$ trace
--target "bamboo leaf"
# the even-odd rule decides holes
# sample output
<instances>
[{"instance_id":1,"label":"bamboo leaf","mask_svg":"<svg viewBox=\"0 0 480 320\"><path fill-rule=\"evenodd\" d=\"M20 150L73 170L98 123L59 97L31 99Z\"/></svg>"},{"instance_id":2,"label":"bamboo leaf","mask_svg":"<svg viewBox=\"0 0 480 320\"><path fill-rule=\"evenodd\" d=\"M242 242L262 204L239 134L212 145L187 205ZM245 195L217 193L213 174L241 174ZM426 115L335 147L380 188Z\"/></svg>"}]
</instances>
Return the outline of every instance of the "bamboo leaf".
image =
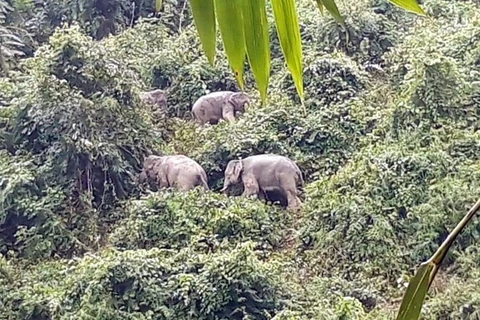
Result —
<instances>
[{"instance_id":1,"label":"bamboo leaf","mask_svg":"<svg viewBox=\"0 0 480 320\"><path fill-rule=\"evenodd\" d=\"M162 9L163 1L161 0L156 0L156 12L158 12Z\"/></svg>"},{"instance_id":2,"label":"bamboo leaf","mask_svg":"<svg viewBox=\"0 0 480 320\"><path fill-rule=\"evenodd\" d=\"M241 1L235 0L214 0L216 15L225 51L229 64L233 71L239 87L244 90L243 79L245 56L245 42L243 24L243 17L241 13L242 5ZM200 0L203 4L204 0Z\"/></svg>"},{"instance_id":3,"label":"bamboo leaf","mask_svg":"<svg viewBox=\"0 0 480 320\"><path fill-rule=\"evenodd\" d=\"M396 320L415 320L419 318L421 310L422 305L428 289L430 279L430 275L434 268L435 268L435 264L429 260L421 265L414 277L411 280L408 286L405 294L402 301L398 315Z\"/></svg>"},{"instance_id":4,"label":"bamboo leaf","mask_svg":"<svg viewBox=\"0 0 480 320\"><path fill-rule=\"evenodd\" d=\"M303 103L304 98L302 72L302 49L299 28L297 13L295 7L294 0L272 0L272 5L278 37L279 38L281 47L286 60L287 65L290 71L297 90L298 94Z\"/></svg>"},{"instance_id":5,"label":"bamboo leaf","mask_svg":"<svg viewBox=\"0 0 480 320\"><path fill-rule=\"evenodd\" d=\"M424 16L426 15L422 8L418 4L417 0L389 0L390 2L399 7L411 12Z\"/></svg>"},{"instance_id":6,"label":"bamboo leaf","mask_svg":"<svg viewBox=\"0 0 480 320\"><path fill-rule=\"evenodd\" d=\"M322 0L316 0L317 5L322 15L324 14L324 10L323 10L324 8Z\"/></svg>"},{"instance_id":7,"label":"bamboo leaf","mask_svg":"<svg viewBox=\"0 0 480 320\"><path fill-rule=\"evenodd\" d=\"M242 0L243 5L242 8L244 27L246 50L249 62L261 95L262 103L266 102L267 93L270 71L270 47L265 0Z\"/></svg>"},{"instance_id":8,"label":"bamboo leaf","mask_svg":"<svg viewBox=\"0 0 480 320\"><path fill-rule=\"evenodd\" d=\"M206 53L207 59L212 67L214 63L216 47L216 26L215 15L214 0L189 0L190 6L192 11L194 23L196 27L200 40L202 44L203 51Z\"/></svg>"},{"instance_id":9,"label":"bamboo leaf","mask_svg":"<svg viewBox=\"0 0 480 320\"><path fill-rule=\"evenodd\" d=\"M337 22L343 25L344 25L344 21L334 0L316 0L319 7L323 15L323 7L332 15Z\"/></svg>"}]
</instances>

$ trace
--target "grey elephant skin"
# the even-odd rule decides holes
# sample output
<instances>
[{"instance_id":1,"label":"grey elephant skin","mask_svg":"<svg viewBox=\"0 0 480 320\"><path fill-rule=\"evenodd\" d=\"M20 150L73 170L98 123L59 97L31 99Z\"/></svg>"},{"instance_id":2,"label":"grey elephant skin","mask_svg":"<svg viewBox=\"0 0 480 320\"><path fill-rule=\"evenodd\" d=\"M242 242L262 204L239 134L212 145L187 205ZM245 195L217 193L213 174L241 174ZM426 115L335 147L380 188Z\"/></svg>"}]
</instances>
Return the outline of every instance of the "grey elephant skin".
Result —
<instances>
[{"instance_id":1,"label":"grey elephant skin","mask_svg":"<svg viewBox=\"0 0 480 320\"><path fill-rule=\"evenodd\" d=\"M210 93L199 98L192 106L192 115L196 121L202 125L209 123L213 125L218 123L221 119L232 122L237 118L239 113L243 113L245 110L245 105L250 103L250 98L245 92L221 91Z\"/></svg>"},{"instance_id":2,"label":"grey elephant skin","mask_svg":"<svg viewBox=\"0 0 480 320\"><path fill-rule=\"evenodd\" d=\"M166 95L164 91L159 89L155 89L157 90L147 91L143 91L139 93L139 97L142 102L150 106L151 106L155 113L156 112L166 112L167 108L167 99Z\"/></svg>"},{"instance_id":3,"label":"grey elephant skin","mask_svg":"<svg viewBox=\"0 0 480 320\"><path fill-rule=\"evenodd\" d=\"M209 190L207 176L204 170L195 160L183 155L172 155L162 156L150 155L145 160L143 164L143 168L138 180L140 184L147 182L151 189L155 190L171 187L175 188L181 191L187 191L199 186L206 190Z\"/></svg>"},{"instance_id":4,"label":"grey elephant skin","mask_svg":"<svg viewBox=\"0 0 480 320\"><path fill-rule=\"evenodd\" d=\"M287 199L287 208L295 212L299 210L301 206L301 202L298 196L298 187L303 187L304 181L300 170L294 161L288 158L280 155L272 154L263 154L251 156L240 160L231 160L228 164L224 174L224 186L220 192L226 192L230 186L243 183L244 189L242 196L246 196L257 195L258 199L265 200L268 192L280 194Z\"/></svg>"}]
</instances>

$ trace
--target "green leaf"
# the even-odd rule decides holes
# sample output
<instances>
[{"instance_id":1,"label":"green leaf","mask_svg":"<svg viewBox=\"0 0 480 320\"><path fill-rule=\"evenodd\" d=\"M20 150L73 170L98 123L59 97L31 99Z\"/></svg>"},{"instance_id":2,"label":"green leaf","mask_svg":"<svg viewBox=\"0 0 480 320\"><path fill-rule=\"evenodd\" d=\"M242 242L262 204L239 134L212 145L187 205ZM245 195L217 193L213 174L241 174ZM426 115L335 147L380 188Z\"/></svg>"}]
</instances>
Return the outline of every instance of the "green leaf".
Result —
<instances>
[{"instance_id":1,"label":"green leaf","mask_svg":"<svg viewBox=\"0 0 480 320\"><path fill-rule=\"evenodd\" d=\"M317 0L317 3L323 15L323 7L325 7L329 13L333 16L336 21L341 24L344 25L344 21L342 17L334 0Z\"/></svg>"},{"instance_id":2,"label":"green leaf","mask_svg":"<svg viewBox=\"0 0 480 320\"><path fill-rule=\"evenodd\" d=\"M287 65L290 71L297 90L298 94L303 103L304 98L302 72L302 51L297 12L296 12L294 0L272 0L272 5L278 37L280 41L281 47L286 60Z\"/></svg>"},{"instance_id":3,"label":"green leaf","mask_svg":"<svg viewBox=\"0 0 480 320\"><path fill-rule=\"evenodd\" d=\"M324 11L323 9L324 9L323 3L322 0L316 0L317 5L322 15L323 15Z\"/></svg>"},{"instance_id":4,"label":"green leaf","mask_svg":"<svg viewBox=\"0 0 480 320\"><path fill-rule=\"evenodd\" d=\"M156 0L156 12L159 12L161 10L163 2L162 0Z\"/></svg>"},{"instance_id":5,"label":"green leaf","mask_svg":"<svg viewBox=\"0 0 480 320\"><path fill-rule=\"evenodd\" d=\"M407 289L402 301L398 315L396 320L415 320L419 318L421 310L422 305L428 289L431 271L432 272L435 267L435 264L429 260L421 265L417 272L410 282Z\"/></svg>"},{"instance_id":6,"label":"green leaf","mask_svg":"<svg viewBox=\"0 0 480 320\"><path fill-rule=\"evenodd\" d=\"M242 7L241 1L235 0L214 0L216 15L225 51L229 64L233 71L238 84L243 91L243 79L245 56L245 43L243 23L243 17L241 13ZM200 0L203 4L204 0Z\"/></svg>"},{"instance_id":7,"label":"green leaf","mask_svg":"<svg viewBox=\"0 0 480 320\"><path fill-rule=\"evenodd\" d=\"M215 55L216 47L216 26L215 15L214 0L189 0L190 6L192 11L194 23L195 25L204 51L211 66L215 65L214 64Z\"/></svg>"},{"instance_id":8,"label":"green leaf","mask_svg":"<svg viewBox=\"0 0 480 320\"><path fill-rule=\"evenodd\" d=\"M268 24L266 12L265 0L242 0L243 5L242 10L244 26L246 50L249 62L261 95L262 103L266 102L267 91L270 73L270 46L268 28Z\"/></svg>"},{"instance_id":9,"label":"green leaf","mask_svg":"<svg viewBox=\"0 0 480 320\"><path fill-rule=\"evenodd\" d=\"M421 8L416 0L389 0L390 2L399 7L411 12L424 16L426 15L422 8Z\"/></svg>"}]
</instances>

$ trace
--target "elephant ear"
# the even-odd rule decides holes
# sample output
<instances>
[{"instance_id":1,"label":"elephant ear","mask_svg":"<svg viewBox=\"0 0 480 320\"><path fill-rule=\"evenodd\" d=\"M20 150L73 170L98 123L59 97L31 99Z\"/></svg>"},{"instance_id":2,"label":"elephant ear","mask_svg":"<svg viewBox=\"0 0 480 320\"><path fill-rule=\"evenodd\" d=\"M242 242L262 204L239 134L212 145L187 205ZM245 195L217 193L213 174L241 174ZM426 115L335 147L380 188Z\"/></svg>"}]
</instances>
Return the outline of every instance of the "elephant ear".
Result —
<instances>
[{"instance_id":1,"label":"elephant ear","mask_svg":"<svg viewBox=\"0 0 480 320\"><path fill-rule=\"evenodd\" d=\"M242 161L238 160L234 160L233 162L232 175L234 178L234 179L238 181L240 177L240 175L243 169L243 166Z\"/></svg>"},{"instance_id":2,"label":"elephant ear","mask_svg":"<svg viewBox=\"0 0 480 320\"><path fill-rule=\"evenodd\" d=\"M241 108L243 107L245 103L249 101L249 98L247 94L243 92L235 92L229 96L228 101L231 104L237 109L237 108Z\"/></svg>"},{"instance_id":3,"label":"elephant ear","mask_svg":"<svg viewBox=\"0 0 480 320\"><path fill-rule=\"evenodd\" d=\"M161 90L156 90L151 93L151 94L153 98L157 103L161 102L166 101L166 94Z\"/></svg>"}]
</instances>

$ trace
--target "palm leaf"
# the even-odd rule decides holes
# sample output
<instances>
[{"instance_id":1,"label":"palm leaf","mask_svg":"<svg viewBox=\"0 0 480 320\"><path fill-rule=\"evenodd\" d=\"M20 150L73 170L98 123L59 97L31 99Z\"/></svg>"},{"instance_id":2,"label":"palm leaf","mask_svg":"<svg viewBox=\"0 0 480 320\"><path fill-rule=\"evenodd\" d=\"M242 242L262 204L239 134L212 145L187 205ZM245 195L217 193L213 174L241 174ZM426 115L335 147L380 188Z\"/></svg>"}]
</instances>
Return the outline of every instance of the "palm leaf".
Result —
<instances>
[{"instance_id":1,"label":"palm leaf","mask_svg":"<svg viewBox=\"0 0 480 320\"><path fill-rule=\"evenodd\" d=\"M245 40L247 56L258 87L260 92L262 103L266 102L267 91L270 72L270 46L266 11L265 0L242 0L243 2L242 11L244 24Z\"/></svg>"},{"instance_id":2,"label":"palm leaf","mask_svg":"<svg viewBox=\"0 0 480 320\"><path fill-rule=\"evenodd\" d=\"M239 87L243 90L244 86L243 81L245 54L245 42L243 20L243 15L241 14L242 6L241 1L235 0L214 0L215 10L220 32L222 38L225 51L227 58L236 78Z\"/></svg>"},{"instance_id":3,"label":"palm leaf","mask_svg":"<svg viewBox=\"0 0 480 320\"><path fill-rule=\"evenodd\" d=\"M204 51L210 64L213 66L215 57L216 45L216 26L215 15L214 0L189 0L190 5L193 15L193 19Z\"/></svg>"},{"instance_id":4,"label":"palm leaf","mask_svg":"<svg viewBox=\"0 0 480 320\"><path fill-rule=\"evenodd\" d=\"M301 43L298 20L294 0L272 0L272 5L278 37L281 45L282 51L285 57L288 68L292 75L293 80L295 84L297 92L302 102L304 98L302 72L302 50Z\"/></svg>"},{"instance_id":5,"label":"palm leaf","mask_svg":"<svg viewBox=\"0 0 480 320\"><path fill-rule=\"evenodd\" d=\"M399 7L411 12L424 16L426 15L422 8L421 8L416 0L389 0L390 2Z\"/></svg>"}]
</instances>

